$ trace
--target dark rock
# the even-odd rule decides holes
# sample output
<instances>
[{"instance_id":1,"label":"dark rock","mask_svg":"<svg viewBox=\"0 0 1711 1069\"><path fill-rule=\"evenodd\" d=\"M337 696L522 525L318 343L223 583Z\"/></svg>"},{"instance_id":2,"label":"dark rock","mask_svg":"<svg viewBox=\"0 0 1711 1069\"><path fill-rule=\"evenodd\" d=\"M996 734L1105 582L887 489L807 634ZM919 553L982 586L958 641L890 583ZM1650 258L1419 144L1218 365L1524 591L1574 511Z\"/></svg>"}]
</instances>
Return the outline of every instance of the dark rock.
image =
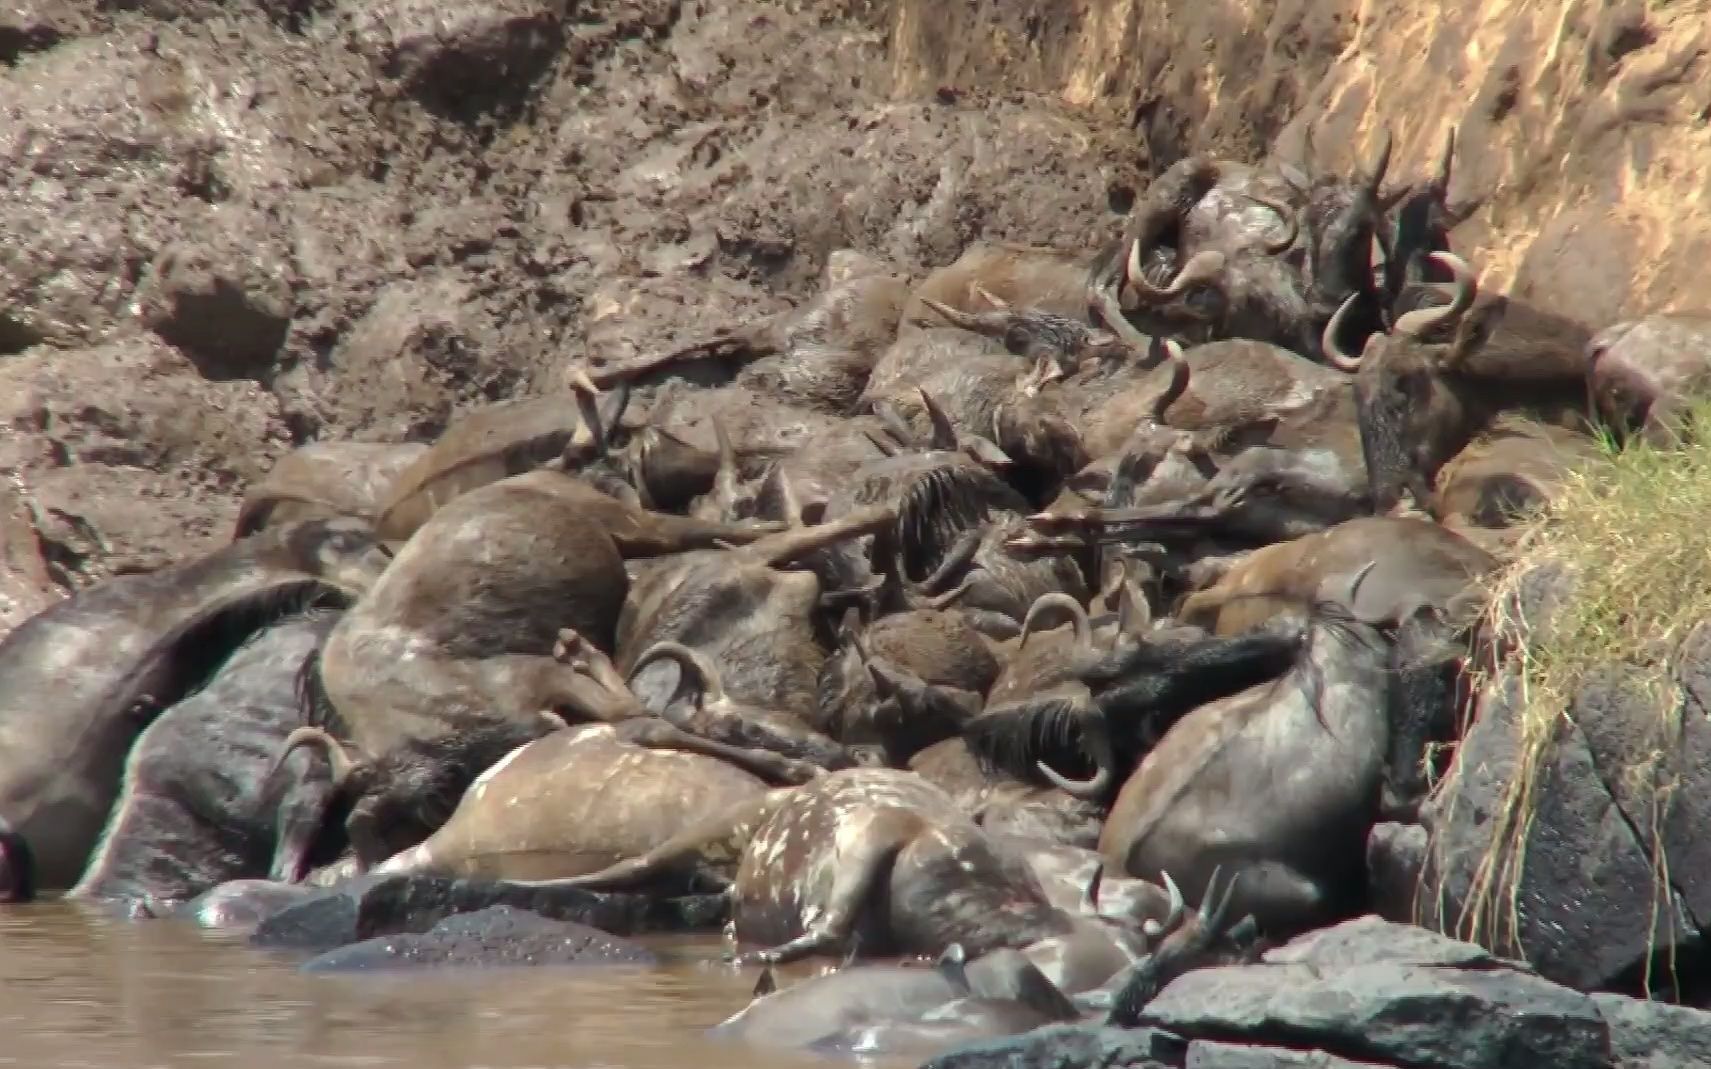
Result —
<instances>
[{"instance_id":1,"label":"dark rock","mask_svg":"<svg viewBox=\"0 0 1711 1069\"><path fill-rule=\"evenodd\" d=\"M1421 915L1418 911L1420 884L1429 847L1429 836L1422 825L1386 822L1375 825L1369 833L1366 849L1369 900L1375 913L1388 920L1401 924L1416 923Z\"/></svg>"},{"instance_id":2,"label":"dark rock","mask_svg":"<svg viewBox=\"0 0 1711 1069\"><path fill-rule=\"evenodd\" d=\"M435 0L386 0L364 6L357 38L388 76L399 79L414 95L434 104L451 104L470 97L520 90L541 74L563 42L563 4L552 0L505 0L483 3L442 3Z\"/></svg>"},{"instance_id":3,"label":"dark rock","mask_svg":"<svg viewBox=\"0 0 1711 1069\"><path fill-rule=\"evenodd\" d=\"M161 250L138 289L137 300L141 322L165 340L181 349L209 380L252 378L265 381L285 340L293 308L282 242L256 241L258 228L228 228L222 233L206 227L196 242L175 242ZM220 240L210 240L209 232L220 233Z\"/></svg>"},{"instance_id":4,"label":"dark rock","mask_svg":"<svg viewBox=\"0 0 1711 1069\"><path fill-rule=\"evenodd\" d=\"M643 895L594 893L574 888L544 888L416 875L382 875L356 878L284 910L261 923L250 939L257 946L320 952L379 936L425 932L450 916L507 904L553 920L570 921L623 936L646 931L690 931L716 926L724 920L728 900L720 894L661 899Z\"/></svg>"},{"instance_id":5,"label":"dark rock","mask_svg":"<svg viewBox=\"0 0 1711 1069\"><path fill-rule=\"evenodd\" d=\"M582 924L548 919L535 913L506 906L495 906L446 919L425 933L406 933L375 938L327 952L303 964L304 972L360 971L429 966L473 967L563 965L587 965L613 963L647 965L657 963L657 957L648 950Z\"/></svg>"},{"instance_id":6,"label":"dark rock","mask_svg":"<svg viewBox=\"0 0 1711 1069\"><path fill-rule=\"evenodd\" d=\"M1711 1012L1604 993L1592 995L1592 1001L1609 1025L1612 1049L1620 1069L1674 1069L1687 1066L1711 1066Z\"/></svg>"},{"instance_id":7,"label":"dark rock","mask_svg":"<svg viewBox=\"0 0 1711 1069\"><path fill-rule=\"evenodd\" d=\"M1152 1028L1124 1029L1084 1025L1053 1025L1024 1033L964 1046L924 1062L923 1069L1119 1069L1155 1069L1182 1064L1186 1045L1180 1037Z\"/></svg>"},{"instance_id":8,"label":"dark rock","mask_svg":"<svg viewBox=\"0 0 1711 1069\"><path fill-rule=\"evenodd\" d=\"M1189 1069L1378 1069L1380 1063L1347 1060L1319 1050L1303 1051L1269 1047L1248 1046L1217 1042L1195 1041L1189 1045L1185 1067Z\"/></svg>"},{"instance_id":9,"label":"dark rock","mask_svg":"<svg viewBox=\"0 0 1711 1069\"><path fill-rule=\"evenodd\" d=\"M1488 1069L1524 1065L1548 1065L1555 1069L1590 1069L1613 1066L1608 1026L1588 997L1530 974L1507 970L1481 971L1383 963L1330 968L1302 964L1219 967L1194 971L1169 984L1143 1011L1143 1022L1189 1037L1322 1049L1342 1057L1390 1062L1422 1069Z\"/></svg>"},{"instance_id":10,"label":"dark rock","mask_svg":"<svg viewBox=\"0 0 1711 1069\"><path fill-rule=\"evenodd\" d=\"M1381 963L1385 964L1479 968L1507 967L1513 964L1497 958L1480 946L1452 939L1412 924L1394 923L1372 914L1301 936L1283 946L1267 951L1262 957L1265 963L1309 965L1322 970Z\"/></svg>"},{"instance_id":11,"label":"dark rock","mask_svg":"<svg viewBox=\"0 0 1711 1069\"><path fill-rule=\"evenodd\" d=\"M1633 823L1617 804L1602 777L1587 736L1577 721L1564 719L1539 763L1513 910L1506 886L1492 887L1476 902L1482 864L1496 839L1511 835L1501 809L1520 768L1518 684L1507 676L1481 697L1478 716L1461 744L1448 781L1422 812L1432 841L1426 885L1425 921L1454 932L1477 920L1481 940L1503 954L1526 958L1543 976L1582 990L1605 987L1639 975L1651 946L1666 948L1693 928L1673 896L1658 893L1656 872ZM1515 867L1511 843L1497 844L1498 863L1490 870L1505 876Z\"/></svg>"}]
</instances>

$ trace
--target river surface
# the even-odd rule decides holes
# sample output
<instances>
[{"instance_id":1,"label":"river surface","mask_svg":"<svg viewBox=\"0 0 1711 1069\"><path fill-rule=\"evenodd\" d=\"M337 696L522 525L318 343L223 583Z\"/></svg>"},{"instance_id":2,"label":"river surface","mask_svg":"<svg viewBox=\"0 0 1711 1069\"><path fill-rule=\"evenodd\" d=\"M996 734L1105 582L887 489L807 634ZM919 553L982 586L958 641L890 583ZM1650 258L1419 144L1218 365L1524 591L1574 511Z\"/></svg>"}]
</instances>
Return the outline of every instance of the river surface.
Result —
<instances>
[{"instance_id":1,"label":"river surface","mask_svg":"<svg viewBox=\"0 0 1711 1069\"><path fill-rule=\"evenodd\" d=\"M756 975L718 962L718 936L640 939L670 962L659 967L522 968L440 973L414 970L339 976L298 972L299 957L250 948L239 935L206 932L179 920L125 920L59 903L0 908L0 1066L93 1069L344 1066L366 1069L536 1069L834 1069L851 1066L896 1069L919 1064L920 1058L855 1061L710 1038L706 1030L746 1004Z\"/></svg>"}]
</instances>

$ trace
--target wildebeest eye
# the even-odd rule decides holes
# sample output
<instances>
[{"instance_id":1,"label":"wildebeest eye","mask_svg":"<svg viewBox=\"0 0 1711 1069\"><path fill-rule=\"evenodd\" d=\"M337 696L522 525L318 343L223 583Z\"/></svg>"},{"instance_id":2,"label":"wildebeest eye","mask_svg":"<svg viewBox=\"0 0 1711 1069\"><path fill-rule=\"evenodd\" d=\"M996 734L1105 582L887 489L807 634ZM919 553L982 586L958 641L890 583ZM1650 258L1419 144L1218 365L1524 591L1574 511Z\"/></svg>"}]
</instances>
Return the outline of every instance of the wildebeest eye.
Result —
<instances>
[{"instance_id":1,"label":"wildebeest eye","mask_svg":"<svg viewBox=\"0 0 1711 1069\"><path fill-rule=\"evenodd\" d=\"M1006 348L1013 353L1024 354L1033 342L1033 332L1026 325L1018 323L1007 326L1003 340Z\"/></svg>"}]
</instances>

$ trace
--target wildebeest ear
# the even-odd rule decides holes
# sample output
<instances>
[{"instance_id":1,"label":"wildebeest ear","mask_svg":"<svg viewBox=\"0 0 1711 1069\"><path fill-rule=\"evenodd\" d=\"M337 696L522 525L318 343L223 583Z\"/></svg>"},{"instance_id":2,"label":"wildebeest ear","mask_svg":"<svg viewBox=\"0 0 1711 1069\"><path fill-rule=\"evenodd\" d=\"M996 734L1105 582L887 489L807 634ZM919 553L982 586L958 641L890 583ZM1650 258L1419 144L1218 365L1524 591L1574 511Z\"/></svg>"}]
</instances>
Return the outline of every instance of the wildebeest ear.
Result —
<instances>
[{"instance_id":1,"label":"wildebeest ear","mask_svg":"<svg viewBox=\"0 0 1711 1069\"><path fill-rule=\"evenodd\" d=\"M768 966L761 971L750 997L757 999L774 993L777 989L776 980L772 968Z\"/></svg>"}]
</instances>

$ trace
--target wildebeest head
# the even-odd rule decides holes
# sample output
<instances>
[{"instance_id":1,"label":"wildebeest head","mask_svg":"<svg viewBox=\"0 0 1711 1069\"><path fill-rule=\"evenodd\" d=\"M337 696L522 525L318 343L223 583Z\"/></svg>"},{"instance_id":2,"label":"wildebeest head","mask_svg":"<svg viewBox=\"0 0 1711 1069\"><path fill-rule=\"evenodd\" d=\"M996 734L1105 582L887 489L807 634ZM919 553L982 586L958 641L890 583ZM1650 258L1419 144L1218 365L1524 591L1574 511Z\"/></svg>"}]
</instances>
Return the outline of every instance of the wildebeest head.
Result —
<instances>
[{"instance_id":1,"label":"wildebeest head","mask_svg":"<svg viewBox=\"0 0 1711 1069\"><path fill-rule=\"evenodd\" d=\"M1372 502L1376 511L1385 513L1399 501L1404 488L1410 489L1423 506L1430 495L1431 479L1439 467L1466 443L1469 434L1465 401L1452 382L1463 350L1456 345L1425 340L1432 332L1459 319L1475 298L1475 283L1471 267L1453 254L1438 252L1427 257L1455 275L1454 297L1447 306L1415 309L1399 317L1392 331L1368 336L1355 381L1357 413ZM1347 358L1336 342L1344 314L1357 297L1351 296L1325 328L1324 343L1327 353L1335 351Z\"/></svg>"},{"instance_id":2,"label":"wildebeest head","mask_svg":"<svg viewBox=\"0 0 1711 1069\"><path fill-rule=\"evenodd\" d=\"M364 592L380 577L393 557L367 521L348 517L307 520L284 531L287 551L303 571L316 576L353 599Z\"/></svg>"}]
</instances>

